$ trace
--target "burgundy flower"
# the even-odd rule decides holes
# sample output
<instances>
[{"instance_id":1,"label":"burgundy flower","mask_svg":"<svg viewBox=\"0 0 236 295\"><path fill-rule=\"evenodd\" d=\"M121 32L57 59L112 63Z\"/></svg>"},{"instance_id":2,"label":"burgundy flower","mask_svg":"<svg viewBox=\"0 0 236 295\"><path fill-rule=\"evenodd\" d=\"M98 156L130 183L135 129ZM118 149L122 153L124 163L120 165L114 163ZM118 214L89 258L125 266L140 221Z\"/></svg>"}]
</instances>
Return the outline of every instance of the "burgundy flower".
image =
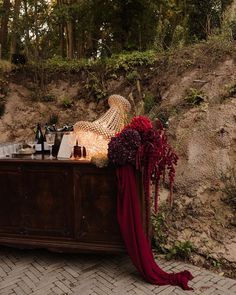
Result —
<instances>
[{"instance_id":1,"label":"burgundy flower","mask_svg":"<svg viewBox=\"0 0 236 295\"><path fill-rule=\"evenodd\" d=\"M130 129L126 129L119 134L119 136L113 137L108 145L108 157L110 161L114 164L119 165L131 164L135 165L137 150L141 143L141 139L139 134L137 131Z\"/></svg>"},{"instance_id":2,"label":"burgundy flower","mask_svg":"<svg viewBox=\"0 0 236 295\"><path fill-rule=\"evenodd\" d=\"M128 125L123 129L133 129L139 132L140 134L140 136L144 133L148 131L149 129L153 128L152 123L149 118L142 116L137 116L132 119L129 125Z\"/></svg>"},{"instance_id":3,"label":"burgundy flower","mask_svg":"<svg viewBox=\"0 0 236 295\"><path fill-rule=\"evenodd\" d=\"M175 172L175 166L177 163L178 158L168 143L166 134L160 121L155 121L155 129L152 125L151 121L145 117L140 116L132 119L131 123L124 128L119 134L112 138L108 146L108 157L111 162L117 165L124 165L129 164L136 165L136 168L142 171L143 179L144 192L146 200L147 212L146 216L147 220L146 224L149 225L150 193L150 184L153 183L155 187L155 209L157 212L158 202L158 196L159 184L162 177L165 182L165 174L167 169L170 183L170 202L172 205L172 195Z\"/></svg>"}]
</instances>

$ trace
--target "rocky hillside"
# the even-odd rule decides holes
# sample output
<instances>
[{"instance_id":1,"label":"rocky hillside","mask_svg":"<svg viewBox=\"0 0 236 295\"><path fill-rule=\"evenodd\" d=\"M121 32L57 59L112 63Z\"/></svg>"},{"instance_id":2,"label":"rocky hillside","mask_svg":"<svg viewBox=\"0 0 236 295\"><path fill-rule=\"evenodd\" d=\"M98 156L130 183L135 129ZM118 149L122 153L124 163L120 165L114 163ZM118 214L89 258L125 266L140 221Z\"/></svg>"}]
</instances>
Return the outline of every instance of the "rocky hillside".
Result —
<instances>
[{"instance_id":1,"label":"rocky hillside","mask_svg":"<svg viewBox=\"0 0 236 295\"><path fill-rule=\"evenodd\" d=\"M133 107L133 115L145 113L153 119L159 117L165 125L171 142L179 156L179 162L177 166L174 207L171 211L163 205L160 214L161 218L155 220L154 225L156 232L156 244L161 251L173 256L188 256L192 262L214 268L231 276L235 276L236 258L236 116L236 44L221 40L211 41L165 54L146 53L120 57L105 64L84 65L64 64L53 61L41 68L30 66L2 70L2 77L0 81L0 114L0 141L20 141L33 135L33 130L37 122L46 123L55 123L60 126L66 123L73 124L79 120L93 120L107 109L106 98L113 93L121 94L129 99ZM160 199L165 200L167 192L164 185Z\"/></svg>"}]
</instances>

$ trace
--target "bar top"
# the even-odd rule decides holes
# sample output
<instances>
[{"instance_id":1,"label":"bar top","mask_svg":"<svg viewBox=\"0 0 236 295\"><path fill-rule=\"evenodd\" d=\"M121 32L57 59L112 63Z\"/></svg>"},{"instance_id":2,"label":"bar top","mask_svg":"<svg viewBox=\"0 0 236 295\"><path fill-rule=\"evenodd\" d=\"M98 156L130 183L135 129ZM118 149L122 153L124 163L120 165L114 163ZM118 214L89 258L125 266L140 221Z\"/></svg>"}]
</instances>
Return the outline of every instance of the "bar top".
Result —
<instances>
[{"instance_id":1,"label":"bar top","mask_svg":"<svg viewBox=\"0 0 236 295\"><path fill-rule=\"evenodd\" d=\"M79 159L59 159L55 158L51 159L50 160L49 155L45 155L39 154L35 155L33 159L32 159L30 155L16 155L16 154L12 156L14 157L0 158L0 163L42 163L59 164L63 164L61 163L67 164L71 164L75 165L82 164L90 164L91 162L90 160L85 158Z\"/></svg>"}]
</instances>

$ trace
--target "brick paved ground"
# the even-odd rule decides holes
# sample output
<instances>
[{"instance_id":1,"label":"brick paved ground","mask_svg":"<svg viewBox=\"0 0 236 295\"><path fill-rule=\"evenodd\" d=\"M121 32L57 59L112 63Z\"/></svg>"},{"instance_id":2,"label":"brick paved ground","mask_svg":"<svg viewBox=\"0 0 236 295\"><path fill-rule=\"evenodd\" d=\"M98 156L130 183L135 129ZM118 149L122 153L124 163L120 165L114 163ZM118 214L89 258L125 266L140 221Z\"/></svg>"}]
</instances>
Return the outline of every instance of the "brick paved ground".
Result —
<instances>
[{"instance_id":1,"label":"brick paved ground","mask_svg":"<svg viewBox=\"0 0 236 295\"><path fill-rule=\"evenodd\" d=\"M180 262L171 262L162 261L158 264L168 272L179 271L185 269L191 270L195 277L190 284L194 289L194 291L184 291L177 287L169 286L155 286L145 283L139 276L126 256L102 256L74 254L56 254L45 251L31 250L17 250L5 248L0 248L0 295L11 295L15 294L20 295L26 294L35 295L67 295L71 294L76 295L104 295L109 294L126 295L149 295L153 294L166 295L198 294L205 295L236 295L236 281L234 280L222 277L203 269L191 265L187 265Z\"/></svg>"}]
</instances>

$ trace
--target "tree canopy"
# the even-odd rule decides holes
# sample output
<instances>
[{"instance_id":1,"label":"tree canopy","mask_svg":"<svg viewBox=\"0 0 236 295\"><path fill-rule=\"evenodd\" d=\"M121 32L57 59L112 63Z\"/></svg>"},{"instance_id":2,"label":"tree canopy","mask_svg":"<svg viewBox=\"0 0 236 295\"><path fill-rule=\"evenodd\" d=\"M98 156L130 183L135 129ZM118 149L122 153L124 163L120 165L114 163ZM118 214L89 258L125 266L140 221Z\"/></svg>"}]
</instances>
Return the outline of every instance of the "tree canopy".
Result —
<instances>
[{"instance_id":1,"label":"tree canopy","mask_svg":"<svg viewBox=\"0 0 236 295\"><path fill-rule=\"evenodd\" d=\"M73 59L110 56L114 53L135 50L141 51L157 47L165 49L177 42L187 43L208 38L215 29L220 30L222 25L222 18L227 7L231 4L232 0L122 0L13 0L0 0L0 34L1 58L11 58L12 54L25 54L29 60L46 59L56 55Z\"/></svg>"}]
</instances>

